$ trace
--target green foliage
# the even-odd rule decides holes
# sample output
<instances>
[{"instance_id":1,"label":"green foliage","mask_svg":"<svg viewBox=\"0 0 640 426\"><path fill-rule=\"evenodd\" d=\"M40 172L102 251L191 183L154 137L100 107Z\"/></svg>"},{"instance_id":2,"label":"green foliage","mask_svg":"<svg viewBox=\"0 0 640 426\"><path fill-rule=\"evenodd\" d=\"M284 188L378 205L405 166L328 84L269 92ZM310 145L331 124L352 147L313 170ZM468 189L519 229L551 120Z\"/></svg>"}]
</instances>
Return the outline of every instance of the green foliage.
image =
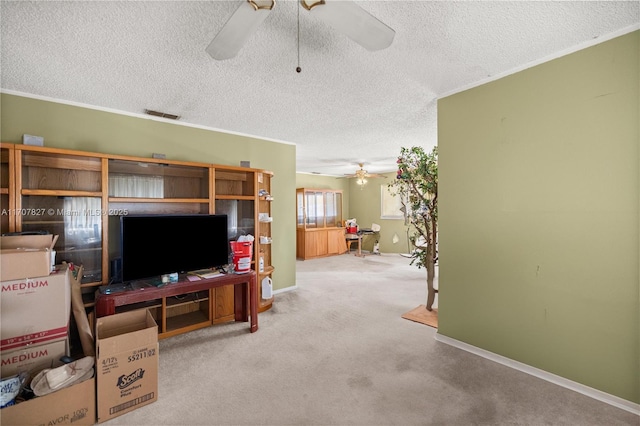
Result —
<instances>
[{"instance_id":1,"label":"green foliage","mask_svg":"<svg viewBox=\"0 0 640 426\"><path fill-rule=\"evenodd\" d=\"M388 185L389 191L393 194L401 198L407 224L411 226L410 241L417 250L413 250L411 264L416 264L419 268L428 266L427 263L430 259L432 266L436 256L437 231L438 157L437 146L428 153L421 147L413 147L411 148L401 148L401 153L397 160L398 168L396 179Z\"/></svg>"}]
</instances>

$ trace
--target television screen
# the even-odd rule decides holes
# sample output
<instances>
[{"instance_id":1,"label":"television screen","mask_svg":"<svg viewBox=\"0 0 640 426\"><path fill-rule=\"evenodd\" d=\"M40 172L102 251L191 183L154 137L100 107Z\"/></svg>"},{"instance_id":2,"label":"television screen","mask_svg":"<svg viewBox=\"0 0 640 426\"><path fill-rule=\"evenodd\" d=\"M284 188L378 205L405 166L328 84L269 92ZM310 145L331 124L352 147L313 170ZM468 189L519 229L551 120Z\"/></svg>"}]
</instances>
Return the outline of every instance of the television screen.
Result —
<instances>
[{"instance_id":1,"label":"television screen","mask_svg":"<svg viewBox=\"0 0 640 426\"><path fill-rule=\"evenodd\" d=\"M134 280L155 277L176 272L181 273L200 269L220 267L228 263L229 247L226 215L213 215L193 214L191 215L129 215L120 217L121 243L121 265L122 281L126 282Z\"/></svg>"}]
</instances>

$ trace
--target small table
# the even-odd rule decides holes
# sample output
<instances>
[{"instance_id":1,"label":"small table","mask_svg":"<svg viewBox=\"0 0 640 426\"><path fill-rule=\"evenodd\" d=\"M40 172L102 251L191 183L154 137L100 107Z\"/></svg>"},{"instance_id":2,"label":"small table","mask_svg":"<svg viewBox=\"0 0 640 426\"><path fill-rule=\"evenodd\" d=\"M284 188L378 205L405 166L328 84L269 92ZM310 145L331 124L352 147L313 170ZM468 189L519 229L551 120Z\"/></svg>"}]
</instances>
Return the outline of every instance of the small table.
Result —
<instances>
[{"instance_id":1,"label":"small table","mask_svg":"<svg viewBox=\"0 0 640 426\"><path fill-rule=\"evenodd\" d=\"M235 321L247 322L247 317L250 317L250 332L252 333L258 330L258 317L257 313L258 299L256 272L252 270L247 273L241 274L224 274L211 278L202 278L192 281L188 279L186 275L180 275L178 283L170 283L159 287L153 286L127 290L107 294L103 293L100 289L96 291L95 300L95 312L97 317L116 314L116 307L122 307L130 305L138 305L160 299L164 319L167 305L166 299L171 297L204 291L228 285L234 285L234 315ZM186 325L180 330L167 332L160 323L159 338L166 337L206 326L212 324L212 318L192 325ZM211 308L208 315L211 317ZM213 303L210 296L209 301Z\"/></svg>"},{"instance_id":2,"label":"small table","mask_svg":"<svg viewBox=\"0 0 640 426\"><path fill-rule=\"evenodd\" d=\"M366 236L373 235L377 236L376 237L376 244L379 238L379 232L378 230L368 229L361 229L357 232L361 240ZM381 254L378 252L372 251L371 254ZM375 243L374 246L375 248Z\"/></svg>"},{"instance_id":3,"label":"small table","mask_svg":"<svg viewBox=\"0 0 640 426\"><path fill-rule=\"evenodd\" d=\"M362 246L362 234L358 233L348 233L346 234L345 235L345 239L349 242L352 242L357 240L358 245L357 246L357 250L354 256L363 257L361 246ZM348 247L350 248L350 244L348 243Z\"/></svg>"}]
</instances>

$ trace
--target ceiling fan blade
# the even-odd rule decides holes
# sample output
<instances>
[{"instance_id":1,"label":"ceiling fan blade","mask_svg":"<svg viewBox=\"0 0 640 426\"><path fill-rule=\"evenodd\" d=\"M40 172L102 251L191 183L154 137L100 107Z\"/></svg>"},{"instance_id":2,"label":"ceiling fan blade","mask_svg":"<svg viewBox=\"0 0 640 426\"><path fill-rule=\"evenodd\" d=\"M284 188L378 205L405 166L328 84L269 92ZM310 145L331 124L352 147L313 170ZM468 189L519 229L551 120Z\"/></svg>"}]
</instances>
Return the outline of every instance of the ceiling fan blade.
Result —
<instances>
[{"instance_id":1,"label":"ceiling fan blade","mask_svg":"<svg viewBox=\"0 0 640 426\"><path fill-rule=\"evenodd\" d=\"M384 49L390 46L395 36L395 31L391 28L351 1L343 0L338 1L324 0L301 0L303 7L333 27L338 31L344 34L367 49L372 51Z\"/></svg>"},{"instance_id":2,"label":"ceiling fan blade","mask_svg":"<svg viewBox=\"0 0 640 426\"><path fill-rule=\"evenodd\" d=\"M213 59L222 60L229 59L236 56L248 38L256 31L259 26L266 18L275 5L275 0L264 1L256 0L247 0L242 2L205 50Z\"/></svg>"}]
</instances>

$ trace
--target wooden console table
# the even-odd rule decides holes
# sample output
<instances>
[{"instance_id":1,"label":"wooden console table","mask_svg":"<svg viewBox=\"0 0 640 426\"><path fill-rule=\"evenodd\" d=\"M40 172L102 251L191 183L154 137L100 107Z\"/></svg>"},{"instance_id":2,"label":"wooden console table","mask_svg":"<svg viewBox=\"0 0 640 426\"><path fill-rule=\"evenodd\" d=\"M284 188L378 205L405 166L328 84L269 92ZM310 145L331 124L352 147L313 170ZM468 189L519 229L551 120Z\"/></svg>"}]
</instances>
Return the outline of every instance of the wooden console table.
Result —
<instances>
[{"instance_id":1,"label":"wooden console table","mask_svg":"<svg viewBox=\"0 0 640 426\"><path fill-rule=\"evenodd\" d=\"M257 313L258 301L257 281L255 270L244 274L224 274L211 278L203 278L192 281L181 275L177 283L169 283L159 287L151 286L134 289L128 289L107 294L103 293L100 289L95 292L95 312L97 317L101 317L135 309L150 309L159 326L158 338L164 338L213 325L212 313L214 309L213 289L228 285L234 285L234 311L235 321L246 322L250 317L250 332L258 331L258 317Z\"/></svg>"}]
</instances>

